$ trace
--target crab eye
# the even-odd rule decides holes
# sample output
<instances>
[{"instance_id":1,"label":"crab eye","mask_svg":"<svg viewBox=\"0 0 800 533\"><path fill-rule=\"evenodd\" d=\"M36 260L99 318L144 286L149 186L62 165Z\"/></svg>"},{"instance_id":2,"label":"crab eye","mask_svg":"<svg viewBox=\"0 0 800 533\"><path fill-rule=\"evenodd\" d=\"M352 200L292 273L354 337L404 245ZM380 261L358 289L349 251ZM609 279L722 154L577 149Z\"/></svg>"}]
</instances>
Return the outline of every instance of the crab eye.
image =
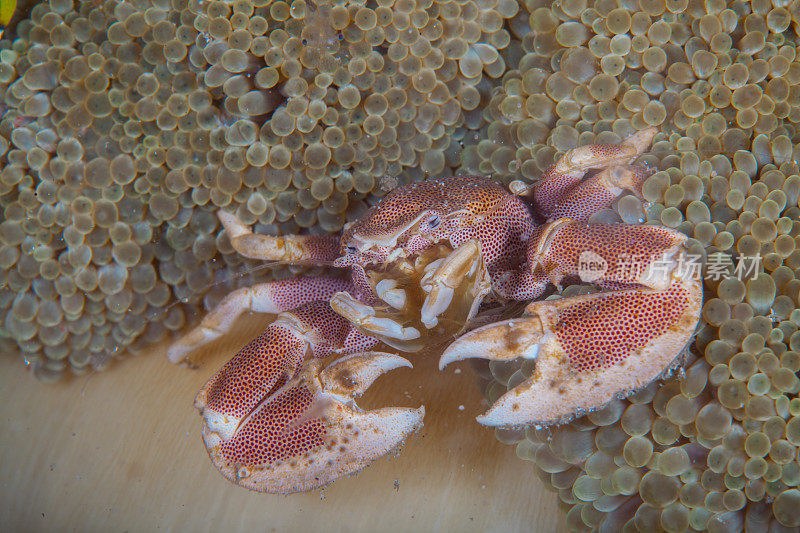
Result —
<instances>
[{"instance_id":1,"label":"crab eye","mask_svg":"<svg viewBox=\"0 0 800 533\"><path fill-rule=\"evenodd\" d=\"M437 215L433 215L432 217L428 219L428 225L430 229L436 229L441 223L441 218Z\"/></svg>"},{"instance_id":2,"label":"crab eye","mask_svg":"<svg viewBox=\"0 0 800 533\"><path fill-rule=\"evenodd\" d=\"M338 32L337 35L338 40L340 40L340 41L344 39L343 34L340 32Z\"/></svg>"},{"instance_id":3,"label":"crab eye","mask_svg":"<svg viewBox=\"0 0 800 533\"><path fill-rule=\"evenodd\" d=\"M306 45L308 44L307 38L306 40L305 38L301 40L301 44L305 46Z\"/></svg>"},{"instance_id":4,"label":"crab eye","mask_svg":"<svg viewBox=\"0 0 800 533\"><path fill-rule=\"evenodd\" d=\"M346 248L346 249L349 254L356 254L357 252L358 251L356 247L352 245L348 245Z\"/></svg>"}]
</instances>

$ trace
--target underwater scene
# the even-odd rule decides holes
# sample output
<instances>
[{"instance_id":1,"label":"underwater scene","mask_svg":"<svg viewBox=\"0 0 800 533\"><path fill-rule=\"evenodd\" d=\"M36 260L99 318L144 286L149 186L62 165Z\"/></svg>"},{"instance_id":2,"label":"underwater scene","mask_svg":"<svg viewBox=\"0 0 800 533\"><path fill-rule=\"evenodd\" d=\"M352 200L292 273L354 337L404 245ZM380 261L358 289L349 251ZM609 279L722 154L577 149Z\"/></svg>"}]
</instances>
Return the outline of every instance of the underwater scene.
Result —
<instances>
[{"instance_id":1,"label":"underwater scene","mask_svg":"<svg viewBox=\"0 0 800 533\"><path fill-rule=\"evenodd\" d=\"M4 461L0 465L0 528L6 531L242 529L364 531L787 532L800 530L800 0L0 0L0 348Z\"/></svg>"}]
</instances>

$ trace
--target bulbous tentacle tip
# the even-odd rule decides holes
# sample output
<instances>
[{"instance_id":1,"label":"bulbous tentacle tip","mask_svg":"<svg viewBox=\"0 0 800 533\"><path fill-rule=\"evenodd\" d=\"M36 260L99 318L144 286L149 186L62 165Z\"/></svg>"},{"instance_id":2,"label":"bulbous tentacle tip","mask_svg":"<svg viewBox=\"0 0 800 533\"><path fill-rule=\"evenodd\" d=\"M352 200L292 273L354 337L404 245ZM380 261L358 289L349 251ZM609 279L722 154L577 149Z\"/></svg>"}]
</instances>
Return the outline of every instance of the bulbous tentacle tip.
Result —
<instances>
[{"instance_id":1,"label":"bulbous tentacle tip","mask_svg":"<svg viewBox=\"0 0 800 533\"><path fill-rule=\"evenodd\" d=\"M490 426L550 425L562 423L602 407L614 398L625 396L646 386L679 363L684 350L693 337L702 302L702 287L700 281L677 278L666 290L636 289L601 293L530 304L525 312L532 316L483 327L462 337L447 350L441 359L443 364L468 357L477 357L495 360L509 360L520 356L537 359L531 376L499 398L484 415L478 417L478 422Z\"/></svg>"},{"instance_id":2,"label":"bulbous tentacle tip","mask_svg":"<svg viewBox=\"0 0 800 533\"><path fill-rule=\"evenodd\" d=\"M232 417L209 408L201 390L196 402L204 421L203 438L212 463L230 481L254 491L281 494L300 492L321 487L345 475L354 473L401 445L408 436L422 426L425 409L390 407L364 412L354 402L382 373L411 364L402 357L382 352L370 352L341 358L324 368L319 360L310 360L300 372L266 397L243 418Z\"/></svg>"}]
</instances>

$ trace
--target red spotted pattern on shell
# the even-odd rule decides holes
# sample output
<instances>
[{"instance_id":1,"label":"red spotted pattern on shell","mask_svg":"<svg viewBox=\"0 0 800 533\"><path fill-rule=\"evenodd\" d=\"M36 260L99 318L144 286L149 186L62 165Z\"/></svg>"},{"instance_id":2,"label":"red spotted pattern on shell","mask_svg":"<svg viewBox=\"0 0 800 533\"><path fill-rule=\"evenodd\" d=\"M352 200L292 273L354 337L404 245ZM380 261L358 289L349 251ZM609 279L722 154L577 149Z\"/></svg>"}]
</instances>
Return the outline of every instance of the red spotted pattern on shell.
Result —
<instances>
[{"instance_id":1,"label":"red spotted pattern on shell","mask_svg":"<svg viewBox=\"0 0 800 533\"><path fill-rule=\"evenodd\" d=\"M270 325L266 330L247 345L225 364L209 385L208 392L207 406L217 412L240 418L245 416L275 385L285 369L299 364L306 352L306 343L298 338L291 330L279 325Z\"/></svg>"},{"instance_id":2,"label":"red spotted pattern on shell","mask_svg":"<svg viewBox=\"0 0 800 533\"><path fill-rule=\"evenodd\" d=\"M426 231L421 228L413 228L398 237L397 245L412 253L419 252L439 242L448 242L455 248L469 240L476 239L481 243L481 252L490 276L494 279L504 272L521 270L524 264L527 242L530 237L534 223L529 209L520 198L509 193L502 185L488 178L468 176L459 176L410 184L389 194L362 219L347 230L342 239L344 250L355 234L363 238L391 235L426 211L439 215L442 221L439 227ZM339 261L340 265L352 264L344 258ZM352 261L357 261L357 254L353 254Z\"/></svg>"},{"instance_id":3,"label":"red spotted pattern on shell","mask_svg":"<svg viewBox=\"0 0 800 533\"><path fill-rule=\"evenodd\" d=\"M599 174L567 188L563 194L563 198L552 207L552 211L543 213L552 220L563 218L570 218L581 221L587 221L596 212L609 206L619 195L609 190ZM645 167L633 166L628 169L632 174L630 185L640 194L641 188L648 177L652 175L652 170Z\"/></svg>"},{"instance_id":4,"label":"red spotted pattern on shell","mask_svg":"<svg viewBox=\"0 0 800 533\"><path fill-rule=\"evenodd\" d=\"M677 244L675 233L666 228L655 226L643 226L568 223L562 225L551 234L549 246L546 251L548 264L543 266L548 270L555 268L558 272L568 275L578 275L577 262L583 252L591 252L606 260L608 269L602 279L609 280L625 280L644 272L648 265L663 259L662 254ZM535 248L530 248L529 264L535 264L536 260Z\"/></svg>"},{"instance_id":5,"label":"red spotted pattern on shell","mask_svg":"<svg viewBox=\"0 0 800 533\"><path fill-rule=\"evenodd\" d=\"M339 237L327 235L312 235L306 237L304 244L310 255L317 260L325 262L332 261L338 257L340 250L340 242Z\"/></svg>"},{"instance_id":6,"label":"red spotted pattern on shell","mask_svg":"<svg viewBox=\"0 0 800 533\"><path fill-rule=\"evenodd\" d=\"M354 232L365 236L377 236L392 235L399 229L416 219L422 212L429 211L442 215L458 210L466 210L478 214L484 214L496 208L509 194L502 185L487 178L468 176L459 176L413 183L394 190L382 199L378 205L373 207L358 221L353 224L345 233L342 240L345 245Z\"/></svg>"},{"instance_id":7,"label":"red spotted pattern on shell","mask_svg":"<svg viewBox=\"0 0 800 533\"><path fill-rule=\"evenodd\" d=\"M575 186L582 179L587 168L571 168L566 172L556 164L548 168L539 179L535 187L537 203L537 207L545 213L552 213L565 198L569 189ZM631 148L621 145L593 145L585 148L590 151L593 160L604 160L629 154Z\"/></svg>"},{"instance_id":8,"label":"red spotted pattern on shell","mask_svg":"<svg viewBox=\"0 0 800 533\"><path fill-rule=\"evenodd\" d=\"M560 311L559 320L554 331L572 366L578 371L592 371L613 366L664 333L675 324L689 303L687 290L673 285L668 291L643 293L635 291L598 296L605 301L589 300L574 304Z\"/></svg>"},{"instance_id":9,"label":"red spotted pattern on shell","mask_svg":"<svg viewBox=\"0 0 800 533\"><path fill-rule=\"evenodd\" d=\"M305 387L296 386L265 404L236 433L232 439L221 444L220 451L229 462L251 467L264 467L277 462L299 457L325 443L325 431L323 422L317 418L295 426L291 426L310 406L313 399L312 395Z\"/></svg>"},{"instance_id":10,"label":"red spotted pattern on shell","mask_svg":"<svg viewBox=\"0 0 800 533\"><path fill-rule=\"evenodd\" d=\"M348 292L355 296L356 291L351 281L339 278L304 278L300 277L274 282L270 285L270 292L274 305L284 312L297 308L302 304L311 300L329 301L332 295L338 292Z\"/></svg>"},{"instance_id":11,"label":"red spotted pattern on shell","mask_svg":"<svg viewBox=\"0 0 800 533\"><path fill-rule=\"evenodd\" d=\"M275 390L276 383L287 370L294 370L305 357L309 343L281 323L273 323L260 335L248 344L229 361L214 378L209 388L207 406L217 412L240 418L244 416L271 391ZM336 348L341 348L350 329L349 323L331 309L327 302L310 302L291 312L304 326L316 332L313 354L318 357L330 355Z\"/></svg>"}]
</instances>

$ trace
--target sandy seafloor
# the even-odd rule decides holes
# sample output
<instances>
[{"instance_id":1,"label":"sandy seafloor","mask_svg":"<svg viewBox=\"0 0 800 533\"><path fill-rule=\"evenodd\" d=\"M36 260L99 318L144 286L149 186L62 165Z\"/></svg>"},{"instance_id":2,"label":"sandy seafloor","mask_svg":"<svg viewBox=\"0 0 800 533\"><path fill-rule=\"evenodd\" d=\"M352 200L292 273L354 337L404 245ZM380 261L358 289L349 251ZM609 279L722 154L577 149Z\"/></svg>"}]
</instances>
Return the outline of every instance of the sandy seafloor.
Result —
<instances>
[{"instance_id":1,"label":"sandy seafloor","mask_svg":"<svg viewBox=\"0 0 800 533\"><path fill-rule=\"evenodd\" d=\"M517 459L513 448L499 444L491 431L473 420L485 408L468 365L454 365L445 372L438 372L434 357L428 357L412 371L405 369L380 379L360 403L366 407L427 405L425 428L409 439L398 455L379 460L354 477L342 479L327 488L305 494L278 496L253 493L229 484L211 465L199 435L200 421L189 400L220 363L263 326L263 317L248 320L229 341L214 342L201 369L189 370L170 365L164 357L165 343L139 356L126 359L113 370L44 386L31 379L15 358L0 357L0 390L4 390L0 416L4 457L0 465L0 528L4 531L272 531L283 532L319 530L334 531L565 531L564 515L558 511L555 496L534 478L532 466Z\"/></svg>"}]
</instances>

